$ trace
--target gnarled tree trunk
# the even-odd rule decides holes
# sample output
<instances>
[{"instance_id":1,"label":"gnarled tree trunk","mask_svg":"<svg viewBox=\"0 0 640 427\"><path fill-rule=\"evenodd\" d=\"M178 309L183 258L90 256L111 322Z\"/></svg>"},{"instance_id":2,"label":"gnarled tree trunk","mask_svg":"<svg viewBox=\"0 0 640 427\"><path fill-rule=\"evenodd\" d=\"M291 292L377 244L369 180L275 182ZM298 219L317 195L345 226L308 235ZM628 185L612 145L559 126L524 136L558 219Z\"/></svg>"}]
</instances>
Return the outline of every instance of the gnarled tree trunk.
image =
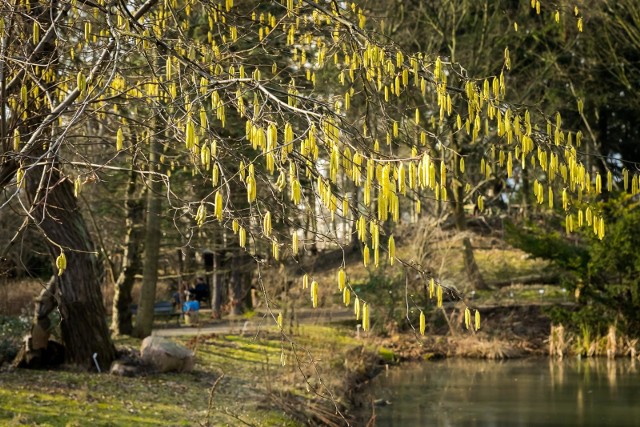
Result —
<instances>
[{"instance_id":1,"label":"gnarled tree trunk","mask_svg":"<svg viewBox=\"0 0 640 427\"><path fill-rule=\"evenodd\" d=\"M55 279L48 293L43 294L36 308L41 312L34 323L33 332L37 341L44 340L47 323L46 314L52 310L53 300L57 305L61 318L60 330L65 350L65 361L87 369L94 368L94 356L101 369L108 369L115 356L115 349L110 337L100 286L102 279L102 268L87 227L79 209L72 184L59 169L55 122L49 117L44 96L40 90L40 95L35 95L25 100L25 113L15 127L28 143L12 160L10 152L0 166L0 179L4 185L14 175L13 167L20 162L24 172L23 181L29 205L29 217L46 238L48 249L54 260L63 252L66 257L66 267ZM42 39L39 49L34 49L30 60L25 65L21 85L34 84L33 80L37 78L39 87L47 88L52 84L43 78L45 69L55 69L58 60L54 35ZM44 3L30 1L24 12L25 19L15 26L21 25L31 31L34 21L42 28L43 33L52 26L52 18L58 14L57 3ZM35 63L43 67L40 73L31 73L30 68ZM67 103L77 99L79 92L74 92L75 99L69 95ZM4 109L6 100L2 99L0 107ZM25 341L33 341L34 336Z\"/></svg>"},{"instance_id":2,"label":"gnarled tree trunk","mask_svg":"<svg viewBox=\"0 0 640 427\"><path fill-rule=\"evenodd\" d=\"M102 277L102 266L97 261L97 255L84 220L77 205L71 182L62 176L59 171L50 163L29 169L25 176L27 194L31 200L33 220L46 237L51 255L54 259L64 252L67 260L67 268L56 278L55 297L61 316L61 327L62 339L65 346L65 361L91 370L94 365L93 359L94 353L101 369L108 369L115 356L115 349L110 338L100 285ZM40 186L41 182L48 183L48 186Z\"/></svg>"}]
</instances>

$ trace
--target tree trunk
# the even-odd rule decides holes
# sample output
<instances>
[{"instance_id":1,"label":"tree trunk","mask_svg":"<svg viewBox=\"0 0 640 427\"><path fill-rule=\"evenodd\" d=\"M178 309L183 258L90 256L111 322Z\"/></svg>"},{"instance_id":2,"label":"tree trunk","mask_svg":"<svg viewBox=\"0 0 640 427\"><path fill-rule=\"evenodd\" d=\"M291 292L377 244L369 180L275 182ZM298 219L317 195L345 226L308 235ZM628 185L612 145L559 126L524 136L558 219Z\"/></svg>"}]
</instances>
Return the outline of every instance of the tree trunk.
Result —
<instances>
[{"instance_id":1,"label":"tree trunk","mask_svg":"<svg viewBox=\"0 0 640 427\"><path fill-rule=\"evenodd\" d=\"M183 269L181 273L181 278L185 280L188 283L192 284L195 278L194 276L197 271L196 262L195 264L196 253L191 246L192 242L184 242L184 245L182 249L183 259L183 263L182 265Z\"/></svg>"},{"instance_id":2,"label":"tree trunk","mask_svg":"<svg viewBox=\"0 0 640 427\"><path fill-rule=\"evenodd\" d=\"M139 253L142 245L143 229L144 205L141 199L136 196L136 186L137 173L131 169L125 204L127 234L125 240L125 245L122 268L115 285L115 291L113 303L111 328L114 333L121 335L131 335L133 331L131 308L132 300L131 292L135 282L135 275L139 273L141 268Z\"/></svg>"},{"instance_id":3,"label":"tree trunk","mask_svg":"<svg viewBox=\"0 0 640 427\"><path fill-rule=\"evenodd\" d=\"M36 301L34 317L31 332L31 337L32 341L31 346L33 350L38 350L46 348L50 337L51 321L48 315L57 307L56 296L56 280L55 275L41 292Z\"/></svg>"},{"instance_id":4,"label":"tree trunk","mask_svg":"<svg viewBox=\"0 0 640 427\"><path fill-rule=\"evenodd\" d=\"M483 278L476 262L471 242L468 236L464 234L467 231L466 216L464 209L464 189L461 183L456 181L454 184L454 195L455 197L454 212L456 228L459 233L463 233L463 237L462 241L463 245L463 255L465 271L467 278L468 287L474 290L482 290L489 289Z\"/></svg>"},{"instance_id":5,"label":"tree trunk","mask_svg":"<svg viewBox=\"0 0 640 427\"><path fill-rule=\"evenodd\" d=\"M211 279L211 317L215 319L221 318L222 295L224 283L223 275L220 270L223 268L225 255L224 251L218 250L213 251L213 269Z\"/></svg>"},{"instance_id":6,"label":"tree trunk","mask_svg":"<svg viewBox=\"0 0 640 427\"><path fill-rule=\"evenodd\" d=\"M54 292L54 298L48 297L47 309L51 308L51 303L54 299L61 316L61 336L65 349L65 361L86 369L94 368L94 354L101 369L108 369L115 356L115 349L110 337L100 285L103 271L86 224L79 210L71 181L64 177L57 162L57 148L51 146L54 129L53 125L43 126L42 117L46 116L44 97L41 90L38 98L32 98L28 101L24 115L25 119L17 126L27 141L37 132L39 137L28 154L23 159L25 192L29 201L31 220L45 236L49 252L54 259L62 253L66 256L66 267L55 279L50 291ZM52 25L51 18L56 15L56 3L47 4L31 1L26 9L29 19L25 24L29 32L36 20L45 31ZM58 58L53 36L32 59L33 63L44 64L53 71ZM46 326L47 320L41 317L34 325L34 333L44 332L39 328ZM44 316L44 305L42 300L37 303L38 317ZM2 168L11 173L12 162L8 161ZM11 178L6 172L0 171L3 182ZM46 88L51 84L40 78L38 84ZM40 75L46 75L42 69Z\"/></svg>"},{"instance_id":7,"label":"tree trunk","mask_svg":"<svg viewBox=\"0 0 640 427\"><path fill-rule=\"evenodd\" d=\"M149 186L147 194L147 209L143 271L143 280L140 295L134 334L141 339L151 334L154 317L154 310L158 272L158 260L161 234L162 194L163 183L159 177L154 175L158 163L161 146L157 137L153 137L150 144L149 163Z\"/></svg>"},{"instance_id":8,"label":"tree trunk","mask_svg":"<svg viewBox=\"0 0 640 427\"><path fill-rule=\"evenodd\" d=\"M243 253L235 255L231 261L231 270L229 282L229 293L230 315L241 315L244 311L246 300L250 294L252 271L251 265L252 261L251 257Z\"/></svg>"},{"instance_id":9,"label":"tree trunk","mask_svg":"<svg viewBox=\"0 0 640 427\"><path fill-rule=\"evenodd\" d=\"M90 370L94 365L93 356L96 353L97 361L101 369L108 369L115 356L115 349L110 338L100 285L102 271L85 222L80 212L73 194L73 186L69 180L61 177L60 172L51 165L41 165L29 170L26 175L26 189L34 209L32 213L38 227L45 234L51 255L56 259L63 250L67 260L67 267L56 280L55 294L61 317L61 327L62 339L65 346L65 361ZM40 188L41 181L50 183L48 188Z\"/></svg>"},{"instance_id":10,"label":"tree trunk","mask_svg":"<svg viewBox=\"0 0 640 427\"><path fill-rule=\"evenodd\" d=\"M474 290L486 290L490 289L484 280L476 262L472 246L469 238L466 235L463 239L464 255L464 260L465 270L470 288Z\"/></svg>"}]
</instances>

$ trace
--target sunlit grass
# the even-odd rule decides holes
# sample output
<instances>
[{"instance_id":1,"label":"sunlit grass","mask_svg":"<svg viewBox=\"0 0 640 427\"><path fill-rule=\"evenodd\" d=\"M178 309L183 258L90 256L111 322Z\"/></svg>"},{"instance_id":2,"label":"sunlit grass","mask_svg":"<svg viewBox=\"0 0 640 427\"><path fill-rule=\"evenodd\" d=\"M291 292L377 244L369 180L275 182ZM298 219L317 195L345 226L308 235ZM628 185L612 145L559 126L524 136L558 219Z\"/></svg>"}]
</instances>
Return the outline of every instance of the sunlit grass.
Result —
<instances>
[{"instance_id":1,"label":"sunlit grass","mask_svg":"<svg viewBox=\"0 0 640 427\"><path fill-rule=\"evenodd\" d=\"M351 331L327 326L304 325L296 329L294 336L283 335L274 327L264 328L259 334L242 336L227 334L175 338L195 350L197 361L195 369L192 373L150 375L131 378L60 370L45 371L17 370L0 374L0 425L85 426L130 426L134 425L185 426L198 425L207 421L209 392L216 379L225 374L215 390L213 409L209 415L210 425L241 425L244 421L254 425L294 426L299 424L281 411L266 404L265 397L269 391L284 390L298 397L314 397L316 393L327 394L323 384L331 386L344 378L335 371L346 366L349 350L362 348L364 341L355 338ZM131 338L117 338L117 344L137 348L141 341Z\"/></svg>"}]
</instances>

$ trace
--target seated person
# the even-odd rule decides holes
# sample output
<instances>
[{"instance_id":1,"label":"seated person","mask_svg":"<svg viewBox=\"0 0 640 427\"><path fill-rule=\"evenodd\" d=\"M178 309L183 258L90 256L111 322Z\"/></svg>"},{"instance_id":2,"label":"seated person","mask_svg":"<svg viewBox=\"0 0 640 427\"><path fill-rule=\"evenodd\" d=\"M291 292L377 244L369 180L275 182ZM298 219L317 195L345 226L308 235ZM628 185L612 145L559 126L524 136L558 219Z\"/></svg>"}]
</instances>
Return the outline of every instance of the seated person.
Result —
<instances>
[{"instance_id":1,"label":"seated person","mask_svg":"<svg viewBox=\"0 0 640 427\"><path fill-rule=\"evenodd\" d=\"M195 285L193 292L196 300L200 302L208 302L210 293L209 292L209 286L205 281L203 277L199 277Z\"/></svg>"},{"instance_id":2,"label":"seated person","mask_svg":"<svg viewBox=\"0 0 640 427\"><path fill-rule=\"evenodd\" d=\"M181 292L183 299L183 301L186 301L187 297L191 296L193 300L195 296L195 288L187 282L183 282L181 286Z\"/></svg>"},{"instance_id":3,"label":"seated person","mask_svg":"<svg viewBox=\"0 0 640 427\"><path fill-rule=\"evenodd\" d=\"M172 304L174 308L174 312L179 306L180 308L181 298L180 292L176 287L175 289L171 289L171 298Z\"/></svg>"},{"instance_id":4,"label":"seated person","mask_svg":"<svg viewBox=\"0 0 640 427\"><path fill-rule=\"evenodd\" d=\"M178 309L176 308L180 306L180 293L177 291L176 291L172 293L172 296L171 301L175 312Z\"/></svg>"},{"instance_id":5,"label":"seated person","mask_svg":"<svg viewBox=\"0 0 640 427\"><path fill-rule=\"evenodd\" d=\"M195 300L188 294L185 302L183 305L183 311L185 318L185 322L187 325L194 324L198 324L198 317L199 313L200 305L199 301Z\"/></svg>"}]
</instances>

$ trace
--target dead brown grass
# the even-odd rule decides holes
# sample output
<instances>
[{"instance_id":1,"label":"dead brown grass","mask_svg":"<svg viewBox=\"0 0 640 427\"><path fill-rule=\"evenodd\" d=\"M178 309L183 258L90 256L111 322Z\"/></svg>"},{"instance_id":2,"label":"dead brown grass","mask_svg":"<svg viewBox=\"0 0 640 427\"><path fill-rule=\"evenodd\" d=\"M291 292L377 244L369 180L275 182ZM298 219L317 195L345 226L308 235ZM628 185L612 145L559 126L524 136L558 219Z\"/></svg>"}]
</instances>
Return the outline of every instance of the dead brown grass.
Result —
<instances>
[{"instance_id":1,"label":"dead brown grass","mask_svg":"<svg viewBox=\"0 0 640 427\"><path fill-rule=\"evenodd\" d=\"M15 316L27 313L33 312L33 303L34 299L41 291L46 286L45 282L34 279L23 279L15 281L3 281L0 285L0 314L10 316Z\"/></svg>"},{"instance_id":2,"label":"dead brown grass","mask_svg":"<svg viewBox=\"0 0 640 427\"><path fill-rule=\"evenodd\" d=\"M46 285L44 281L36 279L21 279L17 280L7 280L0 283L0 315L14 316L32 313L35 299ZM114 292L114 286L111 282L102 286L101 290L107 314L110 315L113 302ZM164 280L160 280L157 285L156 294L156 300L169 300L172 292L169 281ZM140 282L138 281L132 291L132 300L137 303L140 291Z\"/></svg>"},{"instance_id":3,"label":"dead brown grass","mask_svg":"<svg viewBox=\"0 0 640 427\"><path fill-rule=\"evenodd\" d=\"M497 338L489 338L478 335L467 335L463 336L450 337L447 339L448 347L448 356L497 360L522 357L525 355L522 349L507 341Z\"/></svg>"}]
</instances>

